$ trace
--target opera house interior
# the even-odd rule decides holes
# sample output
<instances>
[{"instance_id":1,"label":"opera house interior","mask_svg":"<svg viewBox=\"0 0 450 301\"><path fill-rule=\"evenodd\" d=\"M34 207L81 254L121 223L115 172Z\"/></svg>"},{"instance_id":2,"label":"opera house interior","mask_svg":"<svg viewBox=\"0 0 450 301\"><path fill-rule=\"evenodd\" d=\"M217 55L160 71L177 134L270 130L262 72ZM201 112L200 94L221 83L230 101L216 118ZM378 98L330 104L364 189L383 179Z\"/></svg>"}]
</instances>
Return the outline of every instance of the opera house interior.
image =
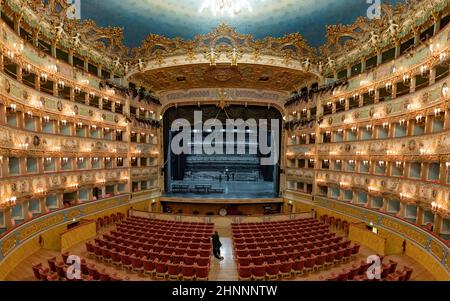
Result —
<instances>
[{"instance_id":1,"label":"opera house interior","mask_svg":"<svg viewBox=\"0 0 450 301\"><path fill-rule=\"evenodd\" d=\"M145 0L1 0L0 7L0 281L133 281L324 281L450 281L450 0L323 0Z\"/></svg>"}]
</instances>

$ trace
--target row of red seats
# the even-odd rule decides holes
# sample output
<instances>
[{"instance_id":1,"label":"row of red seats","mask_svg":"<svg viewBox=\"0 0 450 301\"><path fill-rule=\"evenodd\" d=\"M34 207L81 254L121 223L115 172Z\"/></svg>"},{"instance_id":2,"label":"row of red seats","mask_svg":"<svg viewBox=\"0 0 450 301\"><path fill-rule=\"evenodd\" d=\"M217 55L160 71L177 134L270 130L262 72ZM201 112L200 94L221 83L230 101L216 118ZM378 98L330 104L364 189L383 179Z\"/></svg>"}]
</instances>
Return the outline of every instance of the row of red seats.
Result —
<instances>
[{"instance_id":1,"label":"row of red seats","mask_svg":"<svg viewBox=\"0 0 450 301\"><path fill-rule=\"evenodd\" d=\"M147 254L180 255L199 256L204 257L209 256L211 252L211 245L202 245L199 247L195 248L189 245L183 248L178 246L177 247L163 246L159 246L155 245L146 247L136 247L132 245L118 244L101 240L100 243L96 243L92 244L91 242L86 242L86 248L94 252L96 248L104 248L111 251L115 251L120 253L124 252L127 254L140 254L149 255Z\"/></svg>"},{"instance_id":2,"label":"row of red seats","mask_svg":"<svg viewBox=\"0 0 450 301\"><path fill-rule=\"evenodd\" d=\"M212 230L209 226L202 228L202 232L200 237L195 237L196 233L190 233L189 242L182 242L185 236L177 237L175 233L169 236L161 236L167 239L166 241L149 238L146 226L138 226L145 231L131 230L125 230L121 229L122 224L120 224L118 229L112 231L108 234L103 235L103 238L96 238L94 245L90 242L86 243L86 248L90 256L94 256L97 259L121 268L144 273L158 278L181 279L195 279L204 280L208 278L210 262L211 246L209 239L211 238L203 235L212 235ZM177 222L159 221L142 218L138 218L132 217L123 222L126 223L130 222L135 223L137 219L141 224L145 225L164 224L177 225ZM195 228L207 225L195 223ZM174 243L178 242L180 244L170 245L170 242ZM208 243L202 243L207 238ZM186 244L182 249L181 244ZM199 242L190 242L194 240Z\"/></svg>"},{"instance_id":3,"label":"row of red seats","mask_svg":"<svg viewBox=\"0 0 450 301\"><path fill-rule=\"evenodd\" d=\"M318 236L313 236L307 239L301 239L289 237L282 237L278 239L268 240L259 239L254 242L249 243L245 242L234 241L234 249L243 249L247 248L249 249L258 247L263 248L269 247L288 246L290 245L295 246L307 248L319 247L323 245L331 244L336 243L340 243L343 237L335 237L335 235L316 235Z\"/></svg>"},{"instance_id":4,"label":"row of red seats","mask_svg":"<svg viewBox=\"0 0 450 301\"><path fill-rule=\"evenodd\" d=\"M275 226L280 227L278 226L288 225L292 225L305 224L313 222L317 222L317 220L313 218L304 218L300 219L284 220L280 221L260 222L239 223L239 224L235 223L230 226L235 227L239 227L246 228L244 227L262 226L266 227Z\"/></svg>"},{"instance_id":5,"label":"row of red seats","mask_svg":"<svg viewBox=\"0 0 450 301\"><path fill-rule=\"evenodd\" d=\"M330 267L348 261L359 253L360 246L356 244L352 246L350 241L345 240L341 237L337 237L329 232L328 226L316 220L309 218L302 220L275 222L270 224L276 233L284 233L285 236L281 235L273 241L269 241L260 234L268 228L267 223L256 223L249 226L244 224L233 225L233 235L234 249L237 256L239 279L276 279L280 277L290 277L314 270ZM255 233L258 237L246 237ZM247 227L247 234L242 232ZM236 233L242 236L236 237Z\"/></svg>"},{"instance_id":6,"label":"row of red seats","mask_svg":"<svg viewBox=\"0 0 450 301\"><path fill-rule=\"evenodd\" d=\"M193 232L209 232L213 230L213 228L209 227L203 227L199 226L191 227L177 227L179 226L167 227L150 224L154 226L152 226L137 224L120 223L117 226L126 230L139 230L150 231L157 234L164 234L167 232L178 232L180 231L192 233Z\"/></svg>"},{"instance_id":7,"label":"row of red seats","mask_svg":"<svg viewBox=\"0 0 450 301\"><path fill-rule=\"evenodd\" d=\"M340 271L336 273L334 272L327 276L318 278L321 280L332 281L347 281L351 280L360 281L376 281L380 280L391 281L406 281L410 280L413 271L412 267L404 266L402 270L397 270L398 262L389 259L389 263L385 264L382 264L382 270L380 275L380 279L372 277L374 279L369 279L367 272L368 267L372 265L372 263L367 263L362 260L360 265L354 265L350 268L344 268ZM367 267L361 271L362 266Z\"/></svg>"},{"instance_id":8,"label":"row of red seats","mask_svg":"<svg viewBox=\"0 0 450 301\"><path fill-rule=\"evenodd\" d=\"M110 214L112 215L97 218L96 224L97 230L102 229L100 228L106 227L112 224L115 224L125 219L125 215L123 213L119 212L114 214Z\"/></svg>"},{"instance_id":9,"label":"row of red seats","mask_svg":"<svg viewBox=\"0 0 450 301\"><path fill-rule=\"evenodd\" d=\"M357 254L359 251L360 247L357 243L350 247L350 241L345 241L339 244L325 245L321 247L317 247L312 249L307 248L299 249L293 248L293 246L286 247L266 248L261 249L239 250L235 250L238 260L240 257L255 256L270 256L274 255L279 256L287 256L293 259L300 257L309 257L312 255L318 255L324 253L330 253L334 251L338 251L341 249L345 250L352 247L352 253Z\"/></svg>"},{"instance_id":10,"label":"row of red seats","mask_svg":"<svg viewBox=\"0 0 450 301\"><path fill-rule=\"evenodd\" d=\"M288 238L303 239L307 239L315 236L318 234L325 236L334 234L329 232L329 228L319 230L290 231L283 233L275 232L256 232L241 234L243 233L233 233L233 238L234 236L236 242L243 241L252 241L264 239L268 240L280 238Z\"/></svg>"},{"instance_id":11,"label":"row of red seats","mask_svg":"<svg viewBox=\"0 0 450 301\"><path fill-rule=\"evenodd\" d=\"M148 232L152 233L156 235L165 235L169 233L180 233L180 232L188 234L196 233L198 234L205 233L209 233L213 231L213 229L207 228L192 228L188 229L188 228L174 230L171 228L162 228L154 229L150 227L144 226L131 226L122 224L118 224L116 229L119 229L123 231L129 231L140 232L138 231L144 232Z\"/></svg>"},{"instance_id":12,"label":"row of red seats","mask_svg":"<svg viewBox=\"0 0 450 301\"><path fill-rule=\"evenodd\" d=\"M318 222L313 225L286 226L272 227L268 228L266 227L242 228L236 228L232 229L232 233L236 234L240 234L263 233L267 233L275 231L273 230L279 231L283 234L288 234L291 232L297 233L302 231L305 230L311 230L309 231L319 230L323 229L326 230L328 229L327 225Z\"/></svg>"},{"instance_id":13,"label":"row of red seats","mask_svg":"<svg viewBox=\"0 0 450 301\"><path fill-rule=\"evenodd\" d=\"M196 227L213 229L215 224L211 223L204 223L192 222L170 221L161 220L139 217L130 217L127 221L128 223L132 223L138 225L146 226L150 225L154 225L159 227L162 228L178 227L183 228L196 228Z\"/></svg>"},{"instance_id":14,"label":"row of red seats","mask_svg":"<svg viewBox=\"0 0 450 301\"><path fill-rule=\"evenodd\" d=\"M110 274L106 272L106 269L98 270L95 265L88 264L84 258L81 258L80 268L81 270L81 279L69 279L67 273L67 269L68 265L66 264L68 256L68 253L62 254L63 261L57 261L56 257L51 258L47 260L48 264L48 268L43 266L42 263L36 264L32 264L32 269L36 280L45 281L116 281L129 280L129 277L121 278L115 273Z\"/></svg>"},{"instance_id":15,"label":"row of red seats","mask_svg":"<svg viewBox=\"0 0 450 301\"><path fill-rule=\"evenodd\" d=\"M210 261L210 251L207 252L206 257L197 256L170 254L165 254L164 251L158 254L153 252L141 252L137 251L131 254L125 252L119 252L115 250L110 250L105 247L101 247L87 243L86 247L89 255L93 256L98 260L128 270L149 275L153 277L165 279L167 277L176 280L180 279L189 280L207 280L209 271Z\"/></svg>"},{"instance_id":16,"label":"row of red seats","mask_svg":"<svg viewBox=\"0 0 450 301\"><path fill-rule=\"evenodd\" d=\"M167 240L172 238L182 240L187 242L188 240L199 239L205 240L210 238L212 234L212 231L204 232L179 232L163 234L157 234L145 231L129 230L125 230L118 228L114 231L109 232L113 235L127 239L136 239L136 237L141 237L147 241L154 240Z\"/></svg>"}]
</instances>

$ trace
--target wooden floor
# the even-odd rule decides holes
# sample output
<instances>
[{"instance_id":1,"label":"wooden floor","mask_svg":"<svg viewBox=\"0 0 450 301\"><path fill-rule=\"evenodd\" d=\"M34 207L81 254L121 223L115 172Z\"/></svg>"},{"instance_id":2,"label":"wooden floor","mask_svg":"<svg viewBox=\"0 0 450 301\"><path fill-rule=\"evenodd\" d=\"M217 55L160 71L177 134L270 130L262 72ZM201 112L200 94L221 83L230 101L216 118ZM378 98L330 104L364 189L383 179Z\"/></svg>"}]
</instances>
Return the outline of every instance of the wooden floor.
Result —
<instances>
[{"instance_id":1,"label":"wooden floor","mask_svg":"<svg viewBox=\"0 0 450 301\"><path fill-rule=\"evenodd\" d=\"M211 267L209 277L210 280L219 281L229 281L238 280L237 269L232 246L232 241L230 229L216 229L221 237L222 246L221 253L225 260L219 260L213 257L211 259ZM47 267L47 259L57 255L58 260L62 260L59 252L42 249L24 260L7 276L6 280L11 281L30 281L35 280L31 267L33 263L42 263ZM384 260L392 259L399 262L398 268L402 268L405 265L412 266L414 269L411 279L417 281L435 280L433 276L422 266L406 256L396 255L386 256ZM358 263L375 253L367 248L361 247L360 253L355 260L350 262L328 270L312 273L307 276L301 276L289 280L302 281L318 281L320 276L325 276L333 272L337 272L344 267L349 267L353 264ZM123 277L127 276L134 281L151 281L151 278L122 270L91 259L87 259L88 262L93 263L100 269L105 269L109 273L117 273L117 275ZM79 256L83 258L87 258L87 253L85 249L85 244L81 243L70 250L71 254Z\"/></svg>"}]
</instances>

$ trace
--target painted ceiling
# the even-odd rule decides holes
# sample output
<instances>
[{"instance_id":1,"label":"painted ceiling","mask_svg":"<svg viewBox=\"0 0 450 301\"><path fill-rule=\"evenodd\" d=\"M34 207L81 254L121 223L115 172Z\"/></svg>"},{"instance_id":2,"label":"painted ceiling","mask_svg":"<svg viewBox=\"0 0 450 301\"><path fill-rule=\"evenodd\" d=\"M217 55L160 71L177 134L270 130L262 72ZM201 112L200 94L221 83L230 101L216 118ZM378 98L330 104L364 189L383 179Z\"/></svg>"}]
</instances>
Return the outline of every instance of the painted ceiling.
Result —
<instances>
[{"instance_id":1,"label":"painted ceiling","mask_svg":"<svg viewBox=\"0 0 450 301\"><path fill-rule=\"evenodd\" d=\"M269 36L278 37L295 32L301 33L309 44L315 48L325 43L326 33L326 25L353 23L358 16L366 16L370 3L377 0L248 0L252 7L252 11L244 11L234 17L214 15L208 11L199 12L203 0L81 0L81 19L93 19L99 26L116 26L124 28L126 46L137 47L146 36L151 33L163 35L167 37L180 37L184 39L192 39L195 35L208 33L223 22L235 27L241 34L250 34L259 39ZM396 4L404 0L383 0L384 3Z\"/></svg>"}]
</instances>

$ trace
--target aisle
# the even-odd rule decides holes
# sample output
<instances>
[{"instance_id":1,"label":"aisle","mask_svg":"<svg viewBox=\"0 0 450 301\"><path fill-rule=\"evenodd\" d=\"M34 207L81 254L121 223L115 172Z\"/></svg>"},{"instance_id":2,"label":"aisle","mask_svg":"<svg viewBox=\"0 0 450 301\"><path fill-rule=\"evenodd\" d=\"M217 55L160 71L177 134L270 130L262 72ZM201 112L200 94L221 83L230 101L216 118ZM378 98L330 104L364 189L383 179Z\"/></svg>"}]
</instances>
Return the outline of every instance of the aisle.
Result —
<instances>
[{"instance_id":1,"label":"aisle","mask_svg":"<svg viewBox=\"0 0 450 301\"><path fill-rule=\"evenodd\" d=\"M229 228L217 228L222 244L221 254L224 258L224 260L219 260L212 256L211 259L211 264L210 275L209 279L215 281L234 281L238 280L237 268L233 250L232 243L231 232Z\"/></svg>"}]
</instances>

